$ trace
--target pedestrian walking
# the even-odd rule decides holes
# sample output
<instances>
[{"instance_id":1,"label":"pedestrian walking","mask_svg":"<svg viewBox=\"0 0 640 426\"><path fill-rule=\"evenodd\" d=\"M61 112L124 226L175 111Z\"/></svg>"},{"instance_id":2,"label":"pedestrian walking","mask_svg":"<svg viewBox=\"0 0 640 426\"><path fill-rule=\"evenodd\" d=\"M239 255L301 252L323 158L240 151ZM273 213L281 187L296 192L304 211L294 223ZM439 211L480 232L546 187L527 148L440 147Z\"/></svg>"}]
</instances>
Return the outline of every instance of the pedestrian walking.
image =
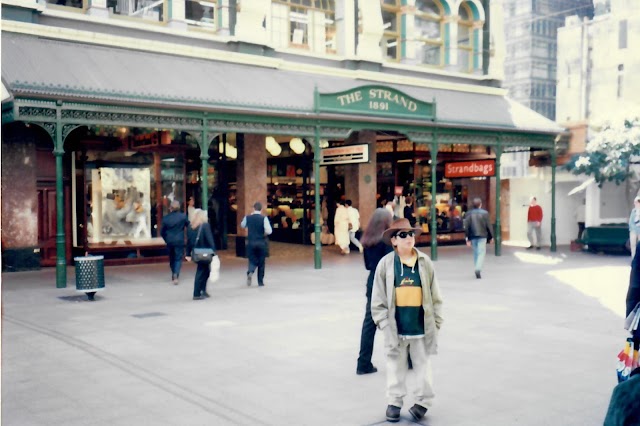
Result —
<instances>
[{"instance_id":1,"label":"pedestrian walking","mask_svg":"<svg viewBox=\"0 0 640 426\"><path fill-rule=\"evenodd\" d=\"M268 218L262 214L262 205L259 201L253 204L254 210L251 214L244 217L241 223L241 227L248 230L247 241L247 255L248 259L247 284L249 287L252 283L252 277L257 267L258 270L258 286L264 286L265 262L267 251L267 241L266 237L272 233L272 228Z\"/></svg>"},{"instance_id":2,"label":"pedestrian walking","mask_svg":"<svg viewBox=\"0 0 640 426\"><path fill-rule=\"evenodd\" d=\"M173 285L178 285L182 262L184 257L185 239L185 229L188 228L189 221L186 215L180 211L180 204L176 199L170 203L170 213L162 219L161 235L167 246L169 254L169 263L171 271L171 277Z\"/></svg>"},{"instance_id":3,"label":"pedestrian walking","mask_svg":"<svg viewBox=\"0 0 640 426\"><path fill-rule=\"evenodd\" d=\"M481 279L481 273L486 253L486 245L492 241L492 234L489 216L488 212L482 208L482 203L481 199L476 197L472 200L474 208L465 215L464 224L466 239L466 245L473 248L474 268L476 279Z\"/></svg>"},{"instance_id":4,"label":"pedestrian walking","mask_svg":"<svg viewBox=\"0 0 640 426\"><path fill-rule=\"evenodd\" d=\"M360 349L357 365L356 373L359 375L368 374L377 372L377 368L373 365L371 361L374 345L376 326L371 315L371 298L376 267L381 258L394 250L382 240L382 235L385 230L389 228L392 222L392 215L386 208L378 208L374 212L365 231L364 231L361 242L364 247L364 261L365 267L369 272L366 284L366 296L367 300L361 334Z\"/></svg>"},{"instance_id":5,"label":"pedestrian walking","mask_svg":"<svg viewBox=\"0 0 640 426\"><path fill-rule=\"evenodd\" d=\"M196 209L194 213L194 219L191 223L188 229L188 242L187 251L189 255L186 260L191 261L192 252L194 248L210 248L215 252L216 248L210 226L207 222L208 218L207 212L201 209ZM193 300L201 300L210 297L206 290L207 283L210 273L210 264L206 263L197 263L197 268L194 283Z\"/></svg>"},{"instance_id":6,"label":"pedestrian walking","mask_svg":"<svg viewBox=\"0 0 640 426\"><path fill-rule=\"evenodd\" d=\"M352 200L346 200L345 203L348 215L349 221L349 227L348 225L349 233L349 238L351 243L352 243L359 249L360 253L363 253L363 246L360 241L356 237L356 233L360 228L360 216L358 210L352 206Z\"/></svg>"},{"instance_id":7,"label":"pedestrian walking","mask_svg":"<svg viewBox=\"0 0 640 426\"><path fill-rule=\"evenodd\" d=\"M349 235L349 218L348 211L343 203L339 201L336 204L336 209L334 219L334 226L335 244L339 246L341 250L341 254L348 254L350 251L349 246L350 242Z\"/></svg>"},{"instance_id":8,"label":"pedestrian walking","mask_svg":"<svg viewBox=\"0 0 640 426\"><path fill-rule=\"evenodd\" d=\"M421 233L421 229L412 227L406 218L395 220L383 234L382 240L393 247L394 251L384 256L379 262L375 272L371 305L372 318L385 337L388 406L386 412L387 421L398 422L406 390L406 378L408 370L407 356L410 354L416 379L415 404L408 410L416 421L421 420L431 406L434 398L432 383L430 356L437 353L437 337L443 321L442 312L442 299L431 260L426 255L415 248L415 237Z\"/></svg>"},{"instance_id":9,"label":"pedestrian walking","mask_svg":"<svg viewBox=\"0 0 640 426\"><path fill-rule=\"evenodd\" d=\"M539 250L541 249L541 224L543 217L543 212L541 207L537 204L537 200L535 196L530 198L530 205L528 209L527 220L527 236L530 244L527 249L532 249L534 246L534 241L533 234L535 233L536 237L535 238L536 249Z\"/></svg>"},{"instance_id":10,"label":"pedestrian walking","mask_svg":"<svg viewBox=\"0 0 640 426\"><path fill-rule=\"evenodd\" d=\"M632 259L635 257L637 243L639 242L640 232L640 196L636 196L634 200L634 206L631 212L629 219L629 235L631 255Z\"/></svg>"}]
</instances>

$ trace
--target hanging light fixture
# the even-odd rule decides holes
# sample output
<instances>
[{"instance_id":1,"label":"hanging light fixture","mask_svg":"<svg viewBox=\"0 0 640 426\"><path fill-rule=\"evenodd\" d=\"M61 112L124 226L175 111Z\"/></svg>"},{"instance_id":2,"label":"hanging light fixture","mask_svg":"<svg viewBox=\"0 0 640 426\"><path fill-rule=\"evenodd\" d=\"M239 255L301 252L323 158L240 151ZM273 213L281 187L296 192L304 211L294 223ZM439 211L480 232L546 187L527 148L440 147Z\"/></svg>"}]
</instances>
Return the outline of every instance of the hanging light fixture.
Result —
<instances>
[{"instance_id":1,"label":"hanging light fixture","mask_svg":"<svg viewBox=\"0 0 640 426\"><path fill-rule=\"evenodd\" d=\"M267 150L272 156L277 156L281 154L282 148L281 148L279 143L275 140L275 138L271 136L267 136L265 139L265 146Z\"/></svg>"},{"instance_id":2,"label":"hanging light fixture","mask_svg":"<svg viewBox=\"0 0 640 426\"><path fill-rule=\"evenodd\" d=\"M326 139L320 139L319 143L319 147L323 149L328 148L329 146L329 141Z\"/></svg>"},{"instance_id":3,"label":"hanging light fixture","mask_svg":"<svg viewBox=\"0 0 640 426\"><path fill-rule=\"evenodd\" d=\"M290 140L289 145L292 151L297 154L302 154L305 150L305 145L301 138L295 137Z\"/></svg>"},{"instance_id":4,"label":"hanging light fixture","mask_svg":"<svg viewBox=\"0 0 640 426\"><path fill-rule=\"evenodd\" d=\"M219 144L219 150L220 154L224 150L226 157L232 159L236 159L237 157L237 148L231 145L228 142L224 144L221 141Z\"/></svg>"}]
</instances>

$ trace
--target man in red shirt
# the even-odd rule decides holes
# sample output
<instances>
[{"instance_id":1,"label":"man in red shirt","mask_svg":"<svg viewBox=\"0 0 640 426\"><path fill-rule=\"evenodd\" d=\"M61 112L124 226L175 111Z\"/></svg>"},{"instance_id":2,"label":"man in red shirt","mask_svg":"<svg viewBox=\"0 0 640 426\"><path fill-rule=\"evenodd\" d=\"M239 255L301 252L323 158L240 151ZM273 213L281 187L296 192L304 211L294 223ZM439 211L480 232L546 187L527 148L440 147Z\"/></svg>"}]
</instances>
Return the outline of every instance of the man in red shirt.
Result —
<instances>
[{"instance_id":1,"label":"man in red shirt","mask_svg":"<svg viewBox=\"0 0 640 426\"><path fill-rule=\"evenodd\" d=\"M530 205L528 210L527 221L527 234L530 245L527 249L532 249L534 246L533 237L534 231L536 235L536 249L539 250L541 249L541 223L543 216L543 212L541 207L537 205L537 201L536 197L531 197Z\"/></svg>"}]
</instances>

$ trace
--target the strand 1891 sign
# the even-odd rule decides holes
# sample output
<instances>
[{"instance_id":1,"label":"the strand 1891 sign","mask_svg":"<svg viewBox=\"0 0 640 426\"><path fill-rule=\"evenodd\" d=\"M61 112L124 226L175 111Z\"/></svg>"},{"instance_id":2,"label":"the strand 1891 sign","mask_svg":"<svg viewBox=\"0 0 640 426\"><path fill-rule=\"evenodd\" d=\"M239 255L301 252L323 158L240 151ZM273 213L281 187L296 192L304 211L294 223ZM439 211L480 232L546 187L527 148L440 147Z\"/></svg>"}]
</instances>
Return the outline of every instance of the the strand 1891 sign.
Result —
<instances>
[{"instance_id":1,"label":"the strand 1891 sign","mask_svg":"<svg viewBox=\"0 0 640 426\"><path fill-rule=\"evenodd\" d=\"M345 114L363 114L410 119L435 120L435 102L430 103L421 101L390 87L380 86L363 86L349 90L335 93L317 93L316 100L317 110L321 112L329 112Z\"/></svg>"}]
</instances>

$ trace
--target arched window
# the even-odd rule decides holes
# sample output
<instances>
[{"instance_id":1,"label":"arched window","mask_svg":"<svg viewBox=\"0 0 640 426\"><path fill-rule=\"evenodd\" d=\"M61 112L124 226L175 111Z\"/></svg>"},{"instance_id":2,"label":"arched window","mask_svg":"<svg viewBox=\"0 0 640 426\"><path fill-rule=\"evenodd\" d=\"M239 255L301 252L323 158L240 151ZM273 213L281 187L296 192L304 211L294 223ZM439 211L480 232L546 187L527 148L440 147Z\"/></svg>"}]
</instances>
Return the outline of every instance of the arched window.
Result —
<instances>
[{"instance_id":1,"label":"arched window","mask_svg":"<svg viewBox=\"0 0 640 426\"><path fill-rule=\"evenodd\" d=\"M443 31L443 20L444 12L443 7L438 0L416 0L415 29L415 36L419 43L417 47L416 58L421 64L439 66L443 65L444 52Z\"/></svg>"},{"instance_id":2,"label":"arched window","mask_svg":"<svg viewBox=\"0 0 640 426\"><path fill-rule=\"evenodd\" d=\"M384 57L389 60L394 61L399 61L401 56L401 39L400 35L401 31L401 0L382 0L382 17L384 29L383 39L381 45Z\"/></svg>"},{"instance_id":3,"label":"arched window","mask_svg":"<svg viewBox=\"0 0 640 426\"><path fill-rule=\"evenodd\" d=\"M458 55L458 62L459 70L463 72L471 72L473 68L474 33L473 28L473 13L467 2L463 2L460 6L458 13L459 17L458 26L458 35L457 39Z\"/></svg>"},{"instance_id":4,"label":"arched window","mask_svg":"<svg viewBox=\"0 0 640 426\"><path fill-rule=\"evenodd\" d=\"M277 47L291 47L304 49L319 53L336 53L335 0L273 0L272 5L272 18L270 24L273 44Z\"/></svg>"}]
</instances>

